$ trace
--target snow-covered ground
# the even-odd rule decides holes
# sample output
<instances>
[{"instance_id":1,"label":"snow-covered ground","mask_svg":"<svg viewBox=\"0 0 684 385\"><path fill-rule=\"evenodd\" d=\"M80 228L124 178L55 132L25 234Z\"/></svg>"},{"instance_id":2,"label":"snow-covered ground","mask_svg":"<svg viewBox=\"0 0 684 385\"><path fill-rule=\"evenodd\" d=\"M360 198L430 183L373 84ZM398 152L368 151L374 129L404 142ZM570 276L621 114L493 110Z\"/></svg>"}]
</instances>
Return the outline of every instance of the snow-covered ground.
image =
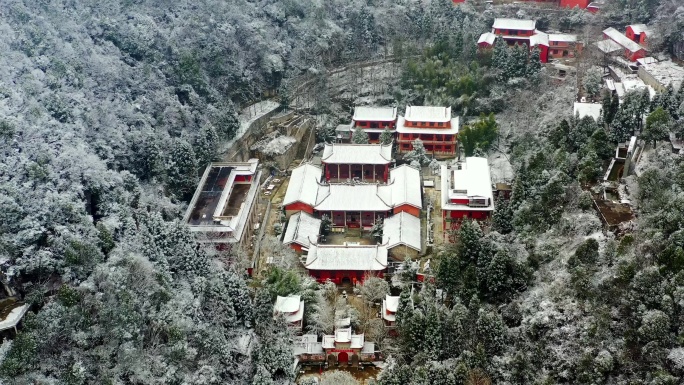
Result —
<instances>
[{"instance_id":1,"label":"snow-covered ground","mask_svg":"<svg viewBox=\"0 0 684 385\"><path fill-rule=\"evenodd\" d=\"M501 152L495 152L490 155L488 160L489 162L491 179L492 183L499 183L504 182L508 183L512 181L514 174L512 166L506 154L502 154Z\"/></svg>"}]
</instances>

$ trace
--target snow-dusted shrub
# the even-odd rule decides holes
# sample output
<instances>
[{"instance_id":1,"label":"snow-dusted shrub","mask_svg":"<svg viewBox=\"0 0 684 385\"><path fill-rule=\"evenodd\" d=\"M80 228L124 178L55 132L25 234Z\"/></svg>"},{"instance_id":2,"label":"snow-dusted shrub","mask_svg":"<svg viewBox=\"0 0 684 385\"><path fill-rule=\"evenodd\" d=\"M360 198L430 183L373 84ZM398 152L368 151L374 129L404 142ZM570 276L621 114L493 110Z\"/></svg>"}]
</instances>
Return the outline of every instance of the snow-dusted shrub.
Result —
<instances>
[{"instance_id":1,"label":"snow-dusted shrub","mask_svg":"<svg viewBox=\"0 0 684 385\"><path fill-rule=\"evenodd\" d=\"M652 341L667 341L670 337L670 321L668 315L659 310L648 310L643 316L641 320L641 325L638 330L641 339L644 343Z\"/></svg>"}]
</instances>

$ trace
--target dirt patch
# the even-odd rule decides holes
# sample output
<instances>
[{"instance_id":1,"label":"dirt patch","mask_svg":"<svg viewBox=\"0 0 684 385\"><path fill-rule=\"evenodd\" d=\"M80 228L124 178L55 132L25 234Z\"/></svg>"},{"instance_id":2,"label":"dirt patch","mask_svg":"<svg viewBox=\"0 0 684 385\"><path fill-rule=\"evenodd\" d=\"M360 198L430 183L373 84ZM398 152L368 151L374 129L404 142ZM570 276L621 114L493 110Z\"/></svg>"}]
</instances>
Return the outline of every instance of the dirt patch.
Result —
<instances>
[{"instance_id":1,"label":"dirt patch","mask_svg":"<svg viewBox=\"0 0 684 385\"><path fill-rule=\"evenodd\" d=\"M373 365L370 365L363 368L356 368L349 366L337 366L327 369L323 368L322 370L318 367L306 367L301 370L296 382L300 384L303 379L314 377L319 379L322 372L338 370L350 373L360 384L369 384L372 380L376 379L381 370L381 369Z\"/></svg>"},{"instance_id":2,"label":"dirt patch","mask_svg":"<svg viewBox=\"0 0 684 385\"><path fill-rule=\"evenodd\" d=\"M630 205L621 203L617 203L609 200L595 199L594 202L597 210L598 210L602 220L610 229L613 229L622 223L632 220L634 216Z\"/></svg>"}]
</instances>

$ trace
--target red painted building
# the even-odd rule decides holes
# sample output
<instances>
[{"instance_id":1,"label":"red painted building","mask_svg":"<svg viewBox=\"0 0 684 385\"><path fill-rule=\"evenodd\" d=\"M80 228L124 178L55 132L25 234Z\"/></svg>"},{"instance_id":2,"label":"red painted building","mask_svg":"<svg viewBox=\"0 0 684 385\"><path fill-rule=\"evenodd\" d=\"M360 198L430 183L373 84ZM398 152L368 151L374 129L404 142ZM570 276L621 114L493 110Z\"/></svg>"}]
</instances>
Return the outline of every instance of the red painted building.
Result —
<instances>
[{"instance_id":1,"label":"red painted building","mask_svg":"<svg viewBox=\"0 0 684 385\"><path fill-rule=\"evenodd\" d=\"M509 45L520 44L526 44L530 47L530 37L536 33L536 21L532 20L527 20L503 18L496 18L492 26L492 33L504 39Z\"/></svg>"},{"instance_id":2,"label":"red painted building","mask_svg":"<svg viewBox=\"0 0 684 385\"><path fill-rule=\"evenodd\" d=\"M573 8L578 7L582 9L586 9L590 2L589 0L560 0L559 6L567 8Z\"/></svg>"},{"instance_id":3,"label":"red painted building","mask_svg":"<svg viewBox=\"0 0 684 385\"><path fill-rule=\"evenodd\" d=\"M351 128L352 132L357 128L362 128L369 136L369 143L378 143L380 135L385 129L388 129L394 133L397 121L397 107L372 107L360 106L354 108L354 114L352 118L352 123Z\"/></svg>"},{"instance_id":4,"label":"red painted building","mask_svg":"<svg viewBox=\"0 0 684 385\"><path fill-rule=\"evenodd\" d=\"M636 24L634 25L630 25L626 27L626 34L625 32L626 37L638 44L644 47L648 47L648 37L653 35L653 32L644 24Z\"/></svg>"},{"instance_id":5,"label":"red painted building","mask_svg":"<svg viewBox=\"0 0 684 385\"><path fill-rule=\"evenodd\" d=\"M444 232L457 229L463 219L489 220L494 210L493 192L488 162L486 158L468 157L465 161L449 167L443 164L441 171L441 200Z\"/></svg>"},{"instance_id":6,"label":"red painted building","mask_svg":"<svg viewBox=\"0 0 684 385\"><path fill-rule=\"evenodd\" d=\"M496 35L494 33L488 32L487 33L483 33L478 40L478 48L483 49L487 49L492 48L494 44L496 39Z\"/></svg>"},{"instance_id":7,"label":"red painted building","mask_svg":"<svg viewBox=\"0 0 684 385\"><path fill-rule=\"evenodd\" d=\"M451 118L451 107L406 106L406 113L404 117L399 117L397 124L397 153L404 154L413 150L413 141L419 139L423 142L426 152L437 158L453 158L456 154L456 145L459 126L459 117Z\"/></svg>"},{"instance_id":8,"label":"red painted building","mask_svg":"<svg viewBox=\"0 0 684 385\"><path fill-rule=\"evenodd\" d=\"M318 217L325 214L331 219L333 229L363 228L370 229L378 218L382 218L402 212L406 212L419 217L422 206L421 180L419 171L407 165L403 165L390 170L387 184L369 183L320 183L323 170L310 164L306 164L294 169L282 204L288 217L298 212L303 211Z\"/></svg>"},{"instance_id":9,"label":"red painted building","mask_svg":"<svg viewBox=\"0 0 684 385\"><path fill-rule=\"evenodd\" d=\"M388 264L388 251L385 245L353 245L346 243L342 245L311 244L304 266L313 278L322 283L329 280L337 284L350 284L355 285L362 282L369 273L379 277L383 276Z\"/></svg>"},{"instance_id":10,"label":"red painted building","mask_svg":"<svg viewBox=\"0 0 684 385\"><path fill-rule=\"evenodd\" d=\"M358 144L326 144L323 151L321 160L324 167L326 181L339 181L354 180L362 182L378 182L387 183L389 176L389 166L392 161L392 145Z\"/></svg>"},{"instance_id":11,"label":"red painted building","mask_svg":"<svg viewBox=\"0 0 684 385\"><path fill-rule=\"evenodd\" d=\"M638 59L646 57L647 53L646 49L642 46L629 38L615 29L611 27L603 31L604 39L612 41L621 47L623 51L624 57L631 61L635 61Z\"/></svg>"},{"instance_id":12,"label":"red painted building","mask_svg":"<svg viewBox=\"0 0 684 385\"><path fill-rule=\"evenodd\" d=\"M283 244L289 246L294 250L300 254L307 251L311 243L318 241L322 223L322 220L314 217L304 211L300 211L290 216L283 238Z\"/></svg>"}]
</instances>

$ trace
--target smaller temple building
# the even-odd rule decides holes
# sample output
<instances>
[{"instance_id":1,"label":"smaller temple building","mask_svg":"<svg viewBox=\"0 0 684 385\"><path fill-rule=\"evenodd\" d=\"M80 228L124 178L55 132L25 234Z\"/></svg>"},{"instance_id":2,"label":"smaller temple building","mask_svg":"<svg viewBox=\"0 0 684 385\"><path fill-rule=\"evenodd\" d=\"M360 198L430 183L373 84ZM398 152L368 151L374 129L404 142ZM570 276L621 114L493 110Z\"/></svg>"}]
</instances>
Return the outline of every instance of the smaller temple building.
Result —
<instances>
[{"instance_id":1,"label":"smaller temple building","mask_svg":"<svg viewBox=\"0 0 684 385\"><path fill-rule=\"evenodd\" d=\"M294 348L294 354L298 363L307 364L322 364L324 361L330 367L341 365L348 365L356 367L375 360L375 344L365 340L364 334L354 334L351 327L336 328L332 335L324 335L319 343L317 335L313 334L304 335L295 339Z\"/></svg>"},{"instance_id":2,"label":"smaller temple building","mask_svg":"<svg viewBox=\"0 0 684 385\"><path fill-rule=\"evenodd\" d=\"M341 364L350 364L357 367L360 362L369 362L374 360L375 356L375 343L365 341L365 334L353 334L351 328L336 329L333 335L324 335L322 341L322 347L325 351L329 366L336 363Z\"/></svg>"},{"instance_id":3,"label":"smaller temple building","mask_svg":"<svg viewBox=\"0 0 684 385\"><path fill-rule=\"evenodd\" d=\"M384 245L362 245L345 242L341 245L334 245L312 244L309 249L304 266L317 281L322 283L329 280L337 284L351 284L362 283L368 272L382 278L388 264L388 248Z\"/></svg>"},{"instance_id":4,"label":"smaller temple building","mask_svg":"<svg viewBox=\"0 0 684 385\"><path fill-rule=\"evenodd\" d=\"M304 303L299 295L291 295L286 297L278 296L274 308L274 316L276 317L280 315L284 316L286 323L287 321L288 326L299 331L300 333L303 327Z\"/></svg>"},{"instance_id":5,"label":"smaller temple building","mask_svg":"<svg viewBox=\"0 0 684 385\"><path fill-rule=\"evenodd\" d=\"M353 131L358 128L362 129L368 134L370 143L379 143L380 134L386 129L394 132L396 128L397 118L397 107L385 107L359 106L354 108L354 114L352 118L351 131Z\"/></svg>"},{"instance_id":6,"label":"smaller temple building","mask_svg":"<svg viewBox=\"0 0 684 385\"><path fill-rule=\"evenodd\" d=\"M289 218L286 230L283 237L283 244L289 246L298 253L306 252L310 246L311 242L317 242L321 230L322 220L314 217L311 214L301 211L294 214Z\"/></svg>"},{"instance_id":7,"label":"smaller temple building","mask_svg":"<svg viewBox=\"0 0 684 385\"><path fill-rule=\"evenodd\" d=\"M394 327L396 323L396 314L399 302L400 297L387 295L385 299L382 302L382 307L381 312L382 318L384 322L386 327Z\"/></svg>"},{"instance_id":8,"label":"smaller temple building","mask_svg":"<svg viewBox=\"0 0 684 385\"><path fill-rule=\"evenodd\" d=\"M390 258L395 261L403 261L409 258L413 259L417 257L421 251L421 225L420 218L409 214L405 212L401 212L384 220L383 225L383 230L382 243L387 246Z\"/></svg>"},{"instance_id":9,"label":"smaller temple building","mask_svg":"<svg viewBox=\"0 0 684 385\"><path fill-rule=\"evenodd\" d=\"M413 142L417 139L421 140L427 153L437 158L453 158L456 154L456 144L459 127L459 117L451 117L451 107L419 106L407 106L405 116L398 118L397 125L397 152L401 155L413 150Z\"/></svg>"},{"instance_id":10,"label":"smaller temple building","mask_svg":"<svg viewBox=\"0 0 684 385\"><path fill-rule=\"evenodd\" d=\"M467 157L464 162L458 162L449 166L441 165L441 201L444 232L457 229L463 219L486 220L490 218L494 209L493 191L488 162L487 158L473 157Z\"/></svg>"},{"instance_id":11,"label":"smaller temple building","mask_svg":"<svg viewBox=\"0 0 684 385\"><path fill-rule=\"evenodd\" d=\"M392 161L392 145L366 144L328 144L326 143L322 154L321 161L324 167L326 181L339 181L354 180L366 182L378 182L386 183L389 177L389 168Z\"/></svg>"}]
</instances>

